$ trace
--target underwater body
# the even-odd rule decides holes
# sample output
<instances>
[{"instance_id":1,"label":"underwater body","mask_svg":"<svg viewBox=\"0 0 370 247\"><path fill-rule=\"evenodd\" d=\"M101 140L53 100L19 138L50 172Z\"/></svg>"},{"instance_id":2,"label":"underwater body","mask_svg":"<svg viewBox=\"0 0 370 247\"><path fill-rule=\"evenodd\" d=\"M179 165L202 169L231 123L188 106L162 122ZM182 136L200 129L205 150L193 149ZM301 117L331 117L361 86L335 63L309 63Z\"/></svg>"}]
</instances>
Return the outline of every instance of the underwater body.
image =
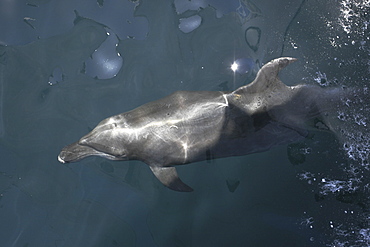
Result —
<instances>
[{"instance_id":1,"label":"underwater body","mask_svg":"<svg viewBox=\"0 0 370 247\"><path fill-rule=\"evenodd\" d=\"M265 246L368 246L369 172L368 100L367 96L369 65L368 31L366 14L369 9L367 1L330 0L322 2L300 1L226 1L207 0L197 1L72 1L30 0L23 4L7 1L0 2L0 23L11 23L0 27L0 169L1 239L5 246ZM299 59L280 72L279 77L288 88L300 84L316 87L323 91L334 89L345 90L353 88L361 91L358 97L345 97L331 114L312 119L298 132L302 134L294 143L275 146L263 152L213 159L211 155L203 161L175 167L180 178L195 190L191 193L178 193L163 186L143 162L132 160L122 162L93 157L74 163L62 164L55 159L65 145L92 131L99 121L166 97L177 91L205 92L232 92L251 83L266 62L279 57L294 57ZM303 107L298 99L295 105ZM222 103L219 110L226 108Z\"/></svg>"},{"instance_id":2,"label":"underwater body","mask_svg":"<svg viewBox=\"0 0 370 247\"><path fill-rule=\"evenodd\" d=\"M343 107L343 101L365 96L356 90L339 88L323 89L317 86L299 85L288 87L279 80L278 75L280 70L297 59L284 57L273 60L262 67L258 73L254 81L231 92L193 91L178 91L164 98L144 105L131 111L107 118L99 123L97 127L78 141L65 147L58 156L58 160L62 163L77 161L89 156L99 156L114 160L129 160L136 159L147 163L156 177L168 188L178 191L191 191L194 190L181 181L174 166L214 158L242 155L265 151L276 145L288 144L300 141L309 135L304 125L309 122L318 121L319 117L327 119L330 112L336 112ZM330 123L321 122L329 130Z\"/></svg>"}]
</instances>

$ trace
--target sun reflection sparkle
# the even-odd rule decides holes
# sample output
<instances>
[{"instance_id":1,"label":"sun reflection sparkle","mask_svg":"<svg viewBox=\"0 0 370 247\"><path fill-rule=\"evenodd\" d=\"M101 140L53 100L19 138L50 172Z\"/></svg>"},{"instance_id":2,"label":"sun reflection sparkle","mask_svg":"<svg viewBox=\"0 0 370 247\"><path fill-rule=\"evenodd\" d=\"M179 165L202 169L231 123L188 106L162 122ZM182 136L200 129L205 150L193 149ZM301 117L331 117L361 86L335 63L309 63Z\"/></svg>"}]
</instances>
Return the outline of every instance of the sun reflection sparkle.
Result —
<instances>
[{"instance_id":1,"label":"sun reflection sparkle","mask_svg":"<svg viewBox=\"0 0 370 247\"><path fill-rule=\"evenodd\" d=\"M235 60L234 62L231 66L231 70L234 72L236 72L238 68L238 66L239 66L236 62Z\"/></svg>"}]
</instances>

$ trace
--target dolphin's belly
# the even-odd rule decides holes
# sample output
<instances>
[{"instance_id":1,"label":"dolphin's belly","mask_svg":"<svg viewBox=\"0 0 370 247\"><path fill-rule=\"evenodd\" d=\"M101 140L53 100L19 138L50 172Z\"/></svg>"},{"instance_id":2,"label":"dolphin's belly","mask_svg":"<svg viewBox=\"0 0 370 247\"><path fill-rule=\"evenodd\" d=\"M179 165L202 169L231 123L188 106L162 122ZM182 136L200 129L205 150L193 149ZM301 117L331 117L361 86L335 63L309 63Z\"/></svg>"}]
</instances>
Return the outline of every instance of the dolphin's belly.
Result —
<instances>
[{"instance_id":1,"label":"dolphin's belly","mask_svg":"<svg viewBox=\"0 0 370 247\"><path fill-rule=\"evenodd\" d=\"M295 142L303 140L306 136L301 132L275 122L270 122L272 123L267 124L262 128L257 131L253 132L249 132L244 136L240 138L221 138L217 144L211 149L210 154L212 158L219 158L233 156L239 156L266 151L270 149L271 147L279 145L284 145Z\"/></svg>"},{"instance_id":2,"label":"dolphin's belly","mask_svg":"<svg viewBox=\"0 0 370 247\"><path fill-rule=\"evenodd\" d=\"M184 164L204 160L234 156L239 156L266 151L274 146L287 144L303 140L305 137L301 133L289 128L272 123L267 125L258 131L250 133L240 138L236 138L228 136L223 136L221 131L222 125L216 124L207 128L202 127L199 131L194 132L191 128L183 128L183 131L178 131L178 129L169 129L166 133L166 139L159 136L155 137L149 142L144 142L142 146L145 147L146 159L143 159L144 162L153 163L163 166Z\"/></svg>"}]
</instances>

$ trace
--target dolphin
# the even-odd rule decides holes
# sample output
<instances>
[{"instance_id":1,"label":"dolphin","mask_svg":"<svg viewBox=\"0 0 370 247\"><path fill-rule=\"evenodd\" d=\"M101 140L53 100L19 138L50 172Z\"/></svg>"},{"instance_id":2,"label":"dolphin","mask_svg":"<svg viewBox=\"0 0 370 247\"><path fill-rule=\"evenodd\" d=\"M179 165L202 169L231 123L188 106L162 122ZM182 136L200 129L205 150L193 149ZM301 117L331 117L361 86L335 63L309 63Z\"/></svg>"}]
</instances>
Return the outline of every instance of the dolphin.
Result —
<instances>
[{"instance_id":1,"label":"dolphin","mask_svg":"<svg viewBox=\"0 0 370 247\"><path fill-rule=\"evenodd\" d=\"M224 157L245 155L265 151L276 145L284 145L302 140L309 135L309 126L314 127L315 119L325 118L325 112L336 109L342 97L347 95L346 89L340 88L324 88L314 85L301 85L287 86L277 77L280 70L297 59L284 56L271 61L263 66L258 72L254 81L231 92L217 91L178 91L166 97L143 105L130 111L107 118L102 121L89 133L77 141L63 148L58 157L61 163L75 162L89 156L99 156L112 160L139 160L149 165L153 173L162 184L175 191L192 191L193 189L180 180L177 173L175 166L205 160Z\"/></svg>"}]
</instances>

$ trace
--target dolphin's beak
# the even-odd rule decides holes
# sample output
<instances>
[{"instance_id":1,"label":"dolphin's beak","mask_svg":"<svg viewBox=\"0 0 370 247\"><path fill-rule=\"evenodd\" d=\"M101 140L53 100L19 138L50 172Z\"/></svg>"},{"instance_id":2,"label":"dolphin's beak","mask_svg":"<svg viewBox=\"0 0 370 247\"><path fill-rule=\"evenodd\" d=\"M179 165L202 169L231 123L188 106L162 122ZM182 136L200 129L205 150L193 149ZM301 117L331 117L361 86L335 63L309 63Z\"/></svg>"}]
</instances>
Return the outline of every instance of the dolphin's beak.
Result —
<instances>
[{"instance_id":1,"label":"dolphin's beak","mask_svg":"<svg viewBox=\"0 0 370 247\"><path fill-rule=\"evenodd\" d=\"M80 160L89 156L98 156L106 158L112 160L127 160L126 156L121 156L117 157L113 155L99 151L89 146L87 146L79 144L79 142L75 142L63 148L59 155L58 156L58 161L62 163L67 163L76 162Z\"/></svg>"},{"instance_id":2,"label":"dolphin's beak","mask_svg":"<svg viewBox=\"0 0 370 247\"><path fill-rule=\"evenodd\" d=\"M58 161L62 163L66 163L65 162L61 157L62 156L58 155Z\"/></svg>"},{"instance_id":3,"label":"dolphin's beak","mask_svg":"<svg viewBox=\"0 0 370 247\"><path fill-rule=\"evenodd\" d=\"M81 145L77 142L75 142L63 148L59 155L58 156L58 161L62 163L66 163L75 162L80 160L88 156L93 155L100 155L101 152L98 151L88 146L85 146Z\"/></svg>"}]
</instances>

